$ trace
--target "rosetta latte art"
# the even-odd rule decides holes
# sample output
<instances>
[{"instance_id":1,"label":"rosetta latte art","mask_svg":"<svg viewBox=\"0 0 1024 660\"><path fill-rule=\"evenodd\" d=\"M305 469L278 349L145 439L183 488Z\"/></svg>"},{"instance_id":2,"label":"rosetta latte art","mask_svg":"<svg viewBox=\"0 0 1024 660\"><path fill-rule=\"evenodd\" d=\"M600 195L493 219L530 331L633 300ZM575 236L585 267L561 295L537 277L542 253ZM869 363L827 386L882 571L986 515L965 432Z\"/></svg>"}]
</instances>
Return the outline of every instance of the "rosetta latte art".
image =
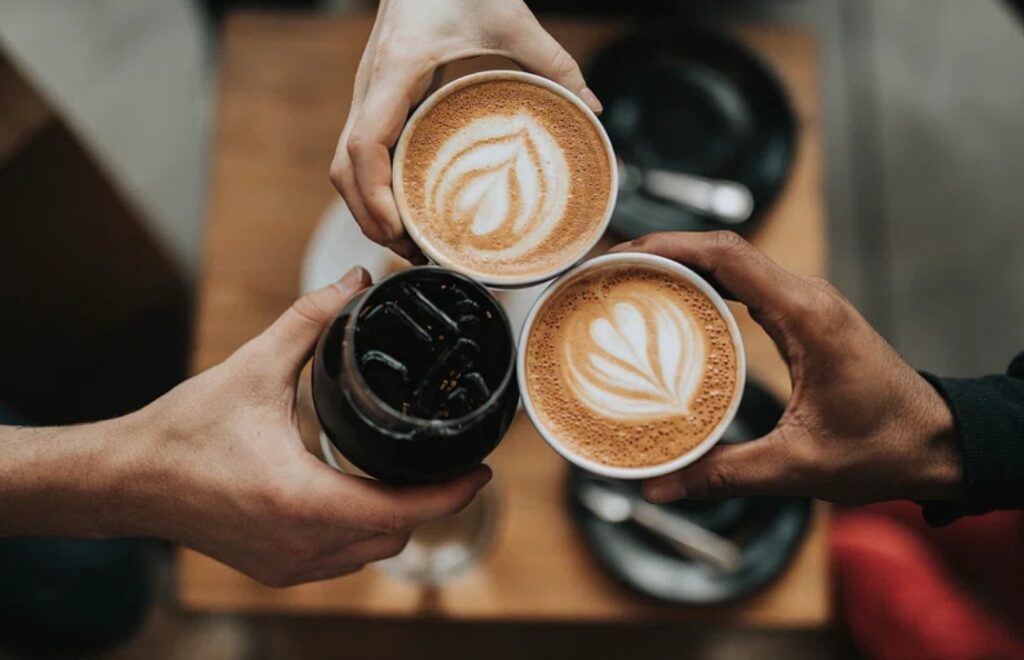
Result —
<instances>
[{"instance_id":1,"label":"rosetta latte art","mask_svg":"<svg viewBox=\"0 0 1024 660\"><path fill-rule=\"evenodd\" d=\"M513 259L530 251L546 239L564 214L569 184L569 169L561 147L543 126L527 113L510 116L490 116L477 119L450 137L439 150L426 175L424 190L426 207L436 218L446 218L451 235L461 237L465 247L476 251L481 258Z\"/></svg>"},{"instance_id":2,"label":"rosetta latte art","mask_svg":"<svg viewBox=\"0 0 1024 660\"><path fill-rule=\"evenodd\" d=\"M643 294L627 293L607 302L607 316L580 318L569 330L570 341L566 342L566 359L568 383L583 402L597 413L617 418L658 417L688 414L691 401L702 380L706 350L703 337L677 303L668 297L646 290Z\"/></svg>"}]
</instances>

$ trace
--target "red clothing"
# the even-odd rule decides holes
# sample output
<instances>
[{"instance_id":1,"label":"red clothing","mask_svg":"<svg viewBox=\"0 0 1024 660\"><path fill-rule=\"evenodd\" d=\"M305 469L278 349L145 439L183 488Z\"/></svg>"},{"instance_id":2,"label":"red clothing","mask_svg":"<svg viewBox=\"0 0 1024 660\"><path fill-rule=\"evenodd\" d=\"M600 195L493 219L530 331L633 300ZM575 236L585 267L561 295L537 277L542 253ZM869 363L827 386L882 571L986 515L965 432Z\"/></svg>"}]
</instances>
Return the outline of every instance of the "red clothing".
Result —
<instances>
[{"instance_id":1,"label":"red clothing","mask_svg":"<svg viewBox=\"0 0 1024 660\"><path fill-rule=\"evenodd\" d=\"M1004 511L963 518L943 528L933 529L923 523L918 505L907 502L893 502L842 510L837 516L830 538L839 614L860 646L872 657L903 660L917 658L962 660L1024 657L1024 511Z\"/></svg>"}]
</instances>

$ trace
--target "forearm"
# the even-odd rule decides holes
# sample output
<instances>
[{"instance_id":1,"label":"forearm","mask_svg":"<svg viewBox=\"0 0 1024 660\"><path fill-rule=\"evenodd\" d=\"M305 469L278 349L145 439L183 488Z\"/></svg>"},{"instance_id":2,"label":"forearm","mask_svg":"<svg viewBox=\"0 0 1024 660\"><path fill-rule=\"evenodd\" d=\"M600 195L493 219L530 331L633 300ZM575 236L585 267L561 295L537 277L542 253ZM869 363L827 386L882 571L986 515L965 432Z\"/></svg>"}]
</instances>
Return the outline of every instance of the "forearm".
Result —
<instances>
[{"instance_id":1,"label":"forearm","mask_svg":"<svg viewBox=\"0 0 1024 660\"><path fill-rule=\"evenodd\" d=\"M130 521L132 468L139 449L139 431L130 416L101 422L73 426L30 428L0 425L0 537L16 535L98 537L131 534L135 532Z\"/></svg>"}]
</instances>

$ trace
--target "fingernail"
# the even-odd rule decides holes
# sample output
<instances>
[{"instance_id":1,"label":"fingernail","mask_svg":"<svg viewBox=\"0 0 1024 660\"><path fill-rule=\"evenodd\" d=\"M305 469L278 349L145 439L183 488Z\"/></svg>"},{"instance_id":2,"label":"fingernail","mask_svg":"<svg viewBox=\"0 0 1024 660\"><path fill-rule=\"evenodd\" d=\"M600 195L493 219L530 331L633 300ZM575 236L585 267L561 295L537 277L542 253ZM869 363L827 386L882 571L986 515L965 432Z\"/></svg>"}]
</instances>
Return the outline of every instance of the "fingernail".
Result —
<instances>
[{"instance_id":1,"label":"fingernail","mask_svg":"<svg viewBox=\"0 0 1024 660\"><path fill-rule=\"evenodd\" d=\"M360 286L369 276L368 272L361 266L355 266L345 273L345 275L340 279L339 284L346 288L354 288Z\"/></svg>"},{"instance_id":2,"label":"fingernail","mask_svg":"<svg viewBox=\"0 0 1024 660\"><path fill-rule=\"evenodd\" d=\"M588 86L581 91L580 96L581 100L597 114L601 114L603 111L603 106L602 104L592 90Z\"/></svg>"},{"instance_id":3,"label":"fingernail","mask_svg":"<svg viewBox=\"0 0 1024 660\"><path fill-rule=\"evenodd\" d=\"M681 483L668 481L670 482L657 482L644 485L642 491L644 498L655 503L663 503L685 498L685 489Z\"/></svg>"}]
</instances>

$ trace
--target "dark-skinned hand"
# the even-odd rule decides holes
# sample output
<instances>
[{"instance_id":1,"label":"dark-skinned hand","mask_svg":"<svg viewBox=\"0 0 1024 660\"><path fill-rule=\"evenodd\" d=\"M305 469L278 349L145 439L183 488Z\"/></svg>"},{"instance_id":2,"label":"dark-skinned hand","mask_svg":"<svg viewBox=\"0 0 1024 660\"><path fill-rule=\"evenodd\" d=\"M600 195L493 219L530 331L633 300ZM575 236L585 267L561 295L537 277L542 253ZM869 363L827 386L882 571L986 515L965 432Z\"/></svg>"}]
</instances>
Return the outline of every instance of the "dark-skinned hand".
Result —
<instances>
[{"instance_id":1,"label":"dark-skinned hand","mask_svg":"<svg viewBox=\"0 0 1024 660\"><path fill-rule=\"evenodd\" d=\"M733 232L691 233L655 233L613 249L657 254L689 266L710 280L723 294L745 305L753 319L766 330L788 365L794 390L776 429L758 439L741 445L719 445L697 462L677 472L644 482L643 488L646 498L659 502L685 498L722 498L744 495L808 496L837 502L858 503L890 499L945 499L954 497L961 478L961 464L951 411L936 390L900 357L837 289L825 280L790 273Z\"/></svg>"}]
</instances>

